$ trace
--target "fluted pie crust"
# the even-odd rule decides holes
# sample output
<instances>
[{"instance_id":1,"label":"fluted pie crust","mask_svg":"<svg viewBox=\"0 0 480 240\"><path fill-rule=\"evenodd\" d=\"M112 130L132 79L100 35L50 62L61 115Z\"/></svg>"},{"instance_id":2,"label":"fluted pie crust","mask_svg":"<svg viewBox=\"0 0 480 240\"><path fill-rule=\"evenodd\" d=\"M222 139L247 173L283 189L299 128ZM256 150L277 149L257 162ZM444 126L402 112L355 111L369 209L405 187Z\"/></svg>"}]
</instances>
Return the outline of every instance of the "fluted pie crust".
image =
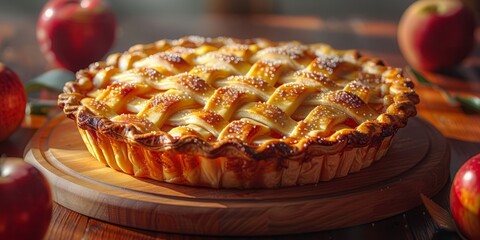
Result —
<instances>
[{"instance_id":1,"label":"fluted pie crust","mask_svg":"<svg viewBox=\"0 0 480 240\"><path fill-rule=\"evenodd\" d=\"M92 63L88 68L77 72L75 80L66 84L58 102L66 115L75 121L88 150L97 160L114 169L133 175L171 183L218 188L272 188L318 183L359 171L385 155L396 131L406 125L408 118L416 115L415 105L420 101L411 82L400 69L387 66L380 60L361 56L356 50L337 50L323 43L309 45L294 41L286 42L275 42L265 39L208 38L190 36L174 40L161 40L150 44L136 45L125 52L110 55L105 62Z\"/></svg>"}]
</instances>

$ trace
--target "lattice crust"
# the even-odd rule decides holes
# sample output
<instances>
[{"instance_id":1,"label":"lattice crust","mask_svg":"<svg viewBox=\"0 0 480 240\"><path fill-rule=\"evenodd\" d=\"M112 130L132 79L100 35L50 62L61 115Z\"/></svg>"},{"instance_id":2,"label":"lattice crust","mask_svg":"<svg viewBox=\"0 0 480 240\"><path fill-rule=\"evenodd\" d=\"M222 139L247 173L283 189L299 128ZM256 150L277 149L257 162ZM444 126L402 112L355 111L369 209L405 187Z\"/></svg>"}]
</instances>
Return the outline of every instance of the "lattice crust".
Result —
<instances>
[{"instance_id":1,"label":"lattice crust","mask_svg":"<svg viewBox=\"0 0 480 240\"><path fill-rule=\"evenodd\" d=\"M260 173L259 161L277 161L277 172L291 164L293 160L312 164L313 159L326 156L344 158L353 151L374 148L376 153L368 158L366 152L355 167L352 159L341 160L350 162L340 175L359 170L385 154L392 136L398 128L404 127L408 118L416 114L415 106L419 101L411 81L403 75L401 69L385 66L380 60L363 57L355 50L336 50L325 44L306 45L299 42L274 42L264 39L206 38L192 36L174 40L163 40L150 44L132 46L127 52L110 55L105 62L94 63L77 73L76 81L67 83L59 99L59 104L69 118L76 119L80 132L93 155L111 167L129 173L169 182L216 187L269 187L306 184L298 175L293 183L283 178L280 183L256 182L245 181L231 185L223 167L219 174L223 176L192 180L185 171L165 177L166 162L179 161L169 167L180 165L187 169L206 162L236 163L243 173L234 173L236 179ZM332 179L337 173L316 173L309 183ZM134 157L138 147L146 152L139 157L149 159L154 163L142 163ZM198 159L185 164L187 158ZM214 171L201 167L205 171ZM254 169L247 173L249 167Z\"/></svg>"}]
</instances>

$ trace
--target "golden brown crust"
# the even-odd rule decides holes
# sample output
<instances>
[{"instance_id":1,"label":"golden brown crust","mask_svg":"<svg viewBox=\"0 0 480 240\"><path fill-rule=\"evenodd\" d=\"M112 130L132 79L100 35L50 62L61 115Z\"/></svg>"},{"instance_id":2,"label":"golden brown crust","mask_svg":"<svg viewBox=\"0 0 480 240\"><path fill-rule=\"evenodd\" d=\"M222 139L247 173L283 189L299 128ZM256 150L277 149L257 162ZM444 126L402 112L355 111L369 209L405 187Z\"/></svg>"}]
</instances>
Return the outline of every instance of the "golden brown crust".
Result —
<instances>
[{"instance_id":1,"label":"golden brown crust","mask_svg":"<svg viewBox=\"0 0 480 240\"><path fill-rule=\"evenodd\" d=\"M175 180L158 179L156 172L145 173L147 168L155 168L154 163L139 162L131 157L136 155L127 149L143 149L143 156L155 157L161 162L170 157L182 162L190 156L200 161L242 161L242 169L249 165L250 171L242 170L244 175L254 175L251 165L274 161L282 168L289 164L316 161L321 157L334 157L344 159L347 154L365 149L376 149L372 157L363 152L363 158L356 163L351 159L342 160L346 173L357 171L384 155L392 137L398 129L404 127L409 118L416 115L415 105L420 100L413 90L413 84L399 69L386 66L380 61L363 57L354 50L339 51L324 44L305 45L297 42L276 43L263 39L247 39L186 37L178 40L163 40L151 44L134 46L126 53L109 55L106 62L93 63L89 68L79 71L76 76L76 81L67 83L59 97L58 103L68 117L75 120L90 151L98 160L121 155L133 164L124 170L111 161L102 161L107 165L128 173L169 182L216 187L273 187L312 183L297 176L294 183L256 184L252 182L221 185ZM311 178L316 181L329 179L337 174L327 172ZM121 152L112 155L108 152L116 149Z\"/></svg>"}]
</instances>

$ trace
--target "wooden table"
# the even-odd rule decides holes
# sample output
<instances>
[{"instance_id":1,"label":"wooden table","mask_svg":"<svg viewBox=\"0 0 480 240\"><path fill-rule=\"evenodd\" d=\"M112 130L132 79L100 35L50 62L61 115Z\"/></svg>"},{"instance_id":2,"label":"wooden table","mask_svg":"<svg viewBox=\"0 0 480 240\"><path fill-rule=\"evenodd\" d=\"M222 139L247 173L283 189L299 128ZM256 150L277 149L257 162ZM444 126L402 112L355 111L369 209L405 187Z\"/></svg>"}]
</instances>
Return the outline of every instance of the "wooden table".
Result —
<instances>
[{"instance_id":1,"label":"wooden table","mask_svg":"<svg viewBox=\"0 0 480 240\"><path fill-rule=\"evenodd\" d=\"M325 19L318 16L296 16L265 14L250 16L231 16L209 15L172 17L150 16L121 19L119 24L121 29L117 42L112 52L122 51L134 43L151 42L161 38L176 38L184 35L195 34L207 36L225 35L244 38L261 36L277 40L287 40L296 39L307 43L323 41L332 45L336 48L356 48L366 55L378 57L391 65L402 67L406 64L396 45L396 20L379 21L360 19L353 20ZM451 106L439 92L430 88L417 84L415 89L421 97L421 102L418 106L418 115L434 126L446 137L451 148L451 165L450 172L452 177L463 162L473 155L480 152L480 114L465 112L457 106ZM348 228L301 235L307 239L329 238L334 239L387 239L431 239L437 237L457 237L440 230L433 221L422 205L407 212L376 222ZM35 24L36 16L28 15L15 16L11 14L0 15L0 60L15 70L25 82L29 79L51 68L46 62L39 50L35 40ZM200 239L205 237L146 231L118 226L84 216L54 203L53 215L46 239ZM444 73L423 73L431 80L452 93L479 96L480 92L480 53L478 50L459 67ZM22 157L26 145L37 129L59 111L53 108L48 116L27 115L21 127L7 140L0 144L0 153L5 153L9 156ZM449 183L434 199L444 207L448 206ZM278 236L266 238L275 239L291 238L294 236ZM40 94L42 98L53 98L48 94ZM149 28L156 31L143 31Z\"/></svg>"}]
</instances>

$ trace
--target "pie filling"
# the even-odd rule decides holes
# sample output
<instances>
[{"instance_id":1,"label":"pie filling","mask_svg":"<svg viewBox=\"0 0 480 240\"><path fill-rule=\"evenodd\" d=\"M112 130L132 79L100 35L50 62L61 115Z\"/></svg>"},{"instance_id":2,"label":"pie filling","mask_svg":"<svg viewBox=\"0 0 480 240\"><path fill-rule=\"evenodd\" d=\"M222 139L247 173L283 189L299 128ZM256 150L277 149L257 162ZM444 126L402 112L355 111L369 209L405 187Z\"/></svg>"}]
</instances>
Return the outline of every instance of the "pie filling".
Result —
<instances>
[{"instance_id":1,"label":"pie filling","mask_svg":"<svg viewBox=\"0 0 480 240\"><path fill-rule=\"evenodd\" d=\"M198 186L247 188L258 187L278 187L317 183L360 170L385 155L395 131L405 126L408 118L416 115L415 105L420 101L410 80L404 76L401 69L386 66L379 60L361 56L356 50L336 50L325 44L305 44L298 42L274 42L264 39L206 38L192 36L174 40L162 40L154 43L133 46L128 51L110 55L105 62L92 63L89 68L77 72L75 81L67 83L59 99L59 105L68 117L76 121L83 139L93 156L110 167L137 176L168 182Z\"/></svg>"}]
</instances>

